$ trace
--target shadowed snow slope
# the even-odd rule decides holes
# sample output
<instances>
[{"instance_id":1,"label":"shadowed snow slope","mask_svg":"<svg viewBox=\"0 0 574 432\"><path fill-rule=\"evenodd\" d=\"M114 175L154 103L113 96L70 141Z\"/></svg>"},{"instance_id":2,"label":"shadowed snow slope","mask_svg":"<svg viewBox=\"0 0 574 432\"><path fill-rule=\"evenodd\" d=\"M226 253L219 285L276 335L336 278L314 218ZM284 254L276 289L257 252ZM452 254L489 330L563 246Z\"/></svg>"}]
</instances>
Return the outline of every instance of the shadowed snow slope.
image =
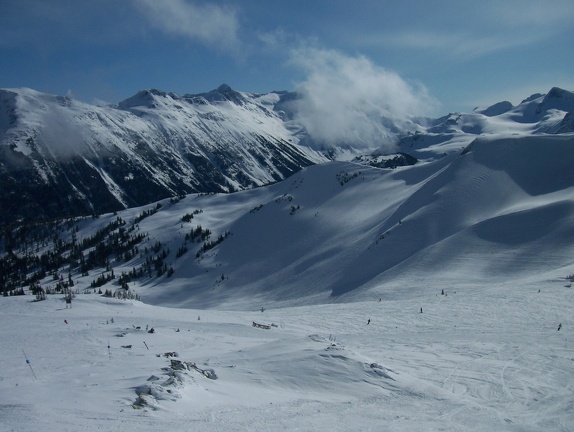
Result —
<instances>
[{"instance_id":1,"label":"shadowed snow slope","mask_svg":"<svg viewBox=\"0 0 574 432\"><path fill-rule=\"evenodd\" d=\"M286 305L340 301L366 295L377 296L389 286L402 285L411 290L407 281L419 281L432 276L446 278L460 270L468 281L525 279L537 275L558 276L572 261L574 230L574 137L565 134L500 138L479 138L461 154L394 170L380 169L342 162L310 167L281 183L265 188L228 195L190 196L176 205L165 207L139 224L139 229L153 233L150 244L158 240L168 244L172 255L185 243L190 251L177 259L172 258L175 275L142 282L142 290L148 302L172 306L248 308L271 301ZM200 243L186 243L184 235L198 225L211 230L213 240L220 236L221 242L209 250L200 251ZM190 223L181 223L182 214L201 209ZM125 270L138 263L136 258Z\"/></svg>"}]
</instances>

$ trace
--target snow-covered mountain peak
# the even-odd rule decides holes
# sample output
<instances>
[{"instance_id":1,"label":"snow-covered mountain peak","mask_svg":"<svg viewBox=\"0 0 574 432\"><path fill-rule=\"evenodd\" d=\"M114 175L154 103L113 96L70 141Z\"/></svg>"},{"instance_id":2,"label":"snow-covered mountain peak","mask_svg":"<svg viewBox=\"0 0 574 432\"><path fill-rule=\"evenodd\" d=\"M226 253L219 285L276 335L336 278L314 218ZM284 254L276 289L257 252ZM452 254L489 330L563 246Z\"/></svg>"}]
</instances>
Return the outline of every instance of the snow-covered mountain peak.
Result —
<instances>
[{"instance_id":1,"label":"snow-covered mountain peak","mask_svg":"<svg viewBox=\"0 0 574 432\"><path fill-rule=\"evenodd\" d=\"M502 101L490 106L486 108L477 108L473 111L484 115L488 117L494 117L509 111L514 108L511 102L507 101Z\"/></svg>"},{"instance_id":2,"label":"snow-covered mountain peak","mask_svg":"<svg viewBox=\"0 0 574 432\"><path fill-rule=\"evenodd\" d=\"M569 112L573 111L574 105L574 92L569 91L556 87L554 87L545 95L541 101L538 106L538 112L547 111L553 109L562 111Z\"/></svg>"},{"instance_id":3,"label":"snow-covered mountain peak","mask_svg":"<svg viewBox=\"0 0 574 432\"><path fill-rule=\"evenodd\" d=\"M574 92L570 91L557 87L553 87L544 98L545 101L549 99L563 99L569 101L574 101Z\"/></svg>"},{"instance_id":4,"label":"snow-covered mountain peak","mask_svg":"<svg viewBox=\"0 0 574 432\"><path fill-rule=\"evenodd\" d=\"M137 93L133 96L122 101L118 105L119 107L126 110L137 107L155 108L157 106L156 102L158 98L164 98L168 97L173 98L173 95L169 95L165 92L155 89L147 89L141 91Z\"/></svg>"},{"instance_id":5,"label":"snow-covered mountain peak","mask_svg":"<svg viewBox=\"0 0 574 432\"><path fill-rule=\"evenodd\" d=\"M107 211L152 202L164 197L193 192L226 192L259 186L280 180L309 165L326 159L309 148L299 146L278 114L252 96L236 92L226 85L205 94L184 96L155 89L143 90L114 106L99 107L65 97L48 95L26 89L5 90L0 95L0 171L8 173L0 182L8 200L15 189L24 188L34 214L61 215ZM3 217L19 217L28 207L14 203L14 212L6 212ZM48 205L37 208L39 196L50 197ZM28 173L23 180L18 179L23 168Z\"/></svg>"},{"instance_id":6,"label":"snow-covered mountain peak","mask_svg":"<svg viewBox=\"0 0 574 432\"><path fill-rule=\"evenodd\" d=\"M215 104L229 102L234 104L240 106L250 102L249 96L233 89L228 84L222 84L216 89L204 93L194 94L186 94L182 97L188 101L195 104Z\"/></svg>"}]
</instances>

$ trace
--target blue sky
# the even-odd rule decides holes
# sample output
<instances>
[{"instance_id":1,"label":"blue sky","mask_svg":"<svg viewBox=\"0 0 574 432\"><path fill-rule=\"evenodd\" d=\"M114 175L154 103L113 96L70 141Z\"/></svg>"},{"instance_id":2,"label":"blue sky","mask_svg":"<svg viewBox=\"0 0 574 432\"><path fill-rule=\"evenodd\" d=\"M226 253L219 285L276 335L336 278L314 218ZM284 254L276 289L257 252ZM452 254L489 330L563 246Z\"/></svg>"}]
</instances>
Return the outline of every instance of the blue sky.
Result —
<instances>
[{"instance_id":1,"label":"blue sky","mask_svg":"<svg viewBox=\"0 0 574 432\"><path fill-rule=\"evenodd\" d=\"M419 114L440 115L455 111L467 111L503 100L516 104L533 93L545 93L554 85L574 91L574 2L570 0L472 0L397 1L377 0L289 0L198 1L187 0L0 0L0 88L28 87L44 92L71 96L87 102L118 102L145 88L157 88L182 94L205 92L226 83L238 90L252 92L320 88L319 95L331 94L336 104L338 92L359 95L364 101L374 94L374 104L387 99L403 105L402 110Z\"/></svg>"}]
</instances>

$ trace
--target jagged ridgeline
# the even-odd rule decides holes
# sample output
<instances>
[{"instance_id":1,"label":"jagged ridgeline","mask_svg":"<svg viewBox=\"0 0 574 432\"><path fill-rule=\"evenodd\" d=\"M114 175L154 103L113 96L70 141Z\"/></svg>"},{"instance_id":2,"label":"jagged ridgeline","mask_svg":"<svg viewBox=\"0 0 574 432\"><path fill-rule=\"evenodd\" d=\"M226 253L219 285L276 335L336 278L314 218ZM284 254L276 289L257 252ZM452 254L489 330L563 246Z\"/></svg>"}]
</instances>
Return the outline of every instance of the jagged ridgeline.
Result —
<instances>
[{"instance_id":1,"label":"jagged ridgeline","mask_svg":"<svg viewBox=\"0 0 574 432\"><path fill-rule=\"evenodd\" d=\"M437 119L409 117L393 119L383 112L370 113L369 120L377 124L378 135L370 143L345 141L328 144L305 128L297 102L297 94L285 92L254 94L235 91L225 84L207 93L182 96L157 90L145 90L114 106L94 106L65 97L44 94L28 89L0 90L0 225L54 220L58 218L101 214L153 203L166 198L192 193L233 192L271 184L282 180L308 166L335 159L347 160L384 169L429 162L461 150L478 137L488 135L534 136L571 134L573 130L574 93L554 87L546 95L535 94L515 106L508 102L501 102L486 108L477 108L471 113L452 113Z\"/></svg>"},{"instance_id":2,"label":"jagged ridgeline","mask_svg":"<svg viewBox=\"0 0 574 432\"><path fill-rule=\"evenodd\" d=\"M104 213L147 204L169 197L195 192L231 192L269 184L283 179L309 165L326 160L316 152L298 145L273 107L283 94L256 95L237 92L223 85L208 93L182 96L155 90L145 90L115 106L95 106L65 97L44 94L28 89L0 90L0 224L8 224Z\"/></svg>"}]
</instances>

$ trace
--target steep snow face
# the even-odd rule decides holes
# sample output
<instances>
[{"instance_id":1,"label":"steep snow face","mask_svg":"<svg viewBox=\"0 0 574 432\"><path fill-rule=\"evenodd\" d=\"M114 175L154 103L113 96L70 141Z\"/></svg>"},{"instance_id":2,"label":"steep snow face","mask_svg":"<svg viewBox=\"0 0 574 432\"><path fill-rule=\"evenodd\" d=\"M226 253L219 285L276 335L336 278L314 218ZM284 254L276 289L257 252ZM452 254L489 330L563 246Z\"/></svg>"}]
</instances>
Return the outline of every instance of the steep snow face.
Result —
<instances>
[{"instance_id":1,"label":"steep snow face","mask_svg":"<svg viewBox=\"0 0 574 432\"><path fill-rule=\"evenodd\" d=\"M152 202L164 197L193 192L232 191L259 186L280 180L311 164L324 161L324 157L305 147L299 146L276 113L249 95L236 92L225 85L207 94L181 96L156 90L143 91L114 107L97 107L64 97L48 95L25 89L0 91L2 141L0 145L0 168L4 174L2 202L14 201L8 195L18 194L23 202L13 206L12 221L20 217L50 217L82 213L108 211Z\"/></svg>"}]
</instances>

